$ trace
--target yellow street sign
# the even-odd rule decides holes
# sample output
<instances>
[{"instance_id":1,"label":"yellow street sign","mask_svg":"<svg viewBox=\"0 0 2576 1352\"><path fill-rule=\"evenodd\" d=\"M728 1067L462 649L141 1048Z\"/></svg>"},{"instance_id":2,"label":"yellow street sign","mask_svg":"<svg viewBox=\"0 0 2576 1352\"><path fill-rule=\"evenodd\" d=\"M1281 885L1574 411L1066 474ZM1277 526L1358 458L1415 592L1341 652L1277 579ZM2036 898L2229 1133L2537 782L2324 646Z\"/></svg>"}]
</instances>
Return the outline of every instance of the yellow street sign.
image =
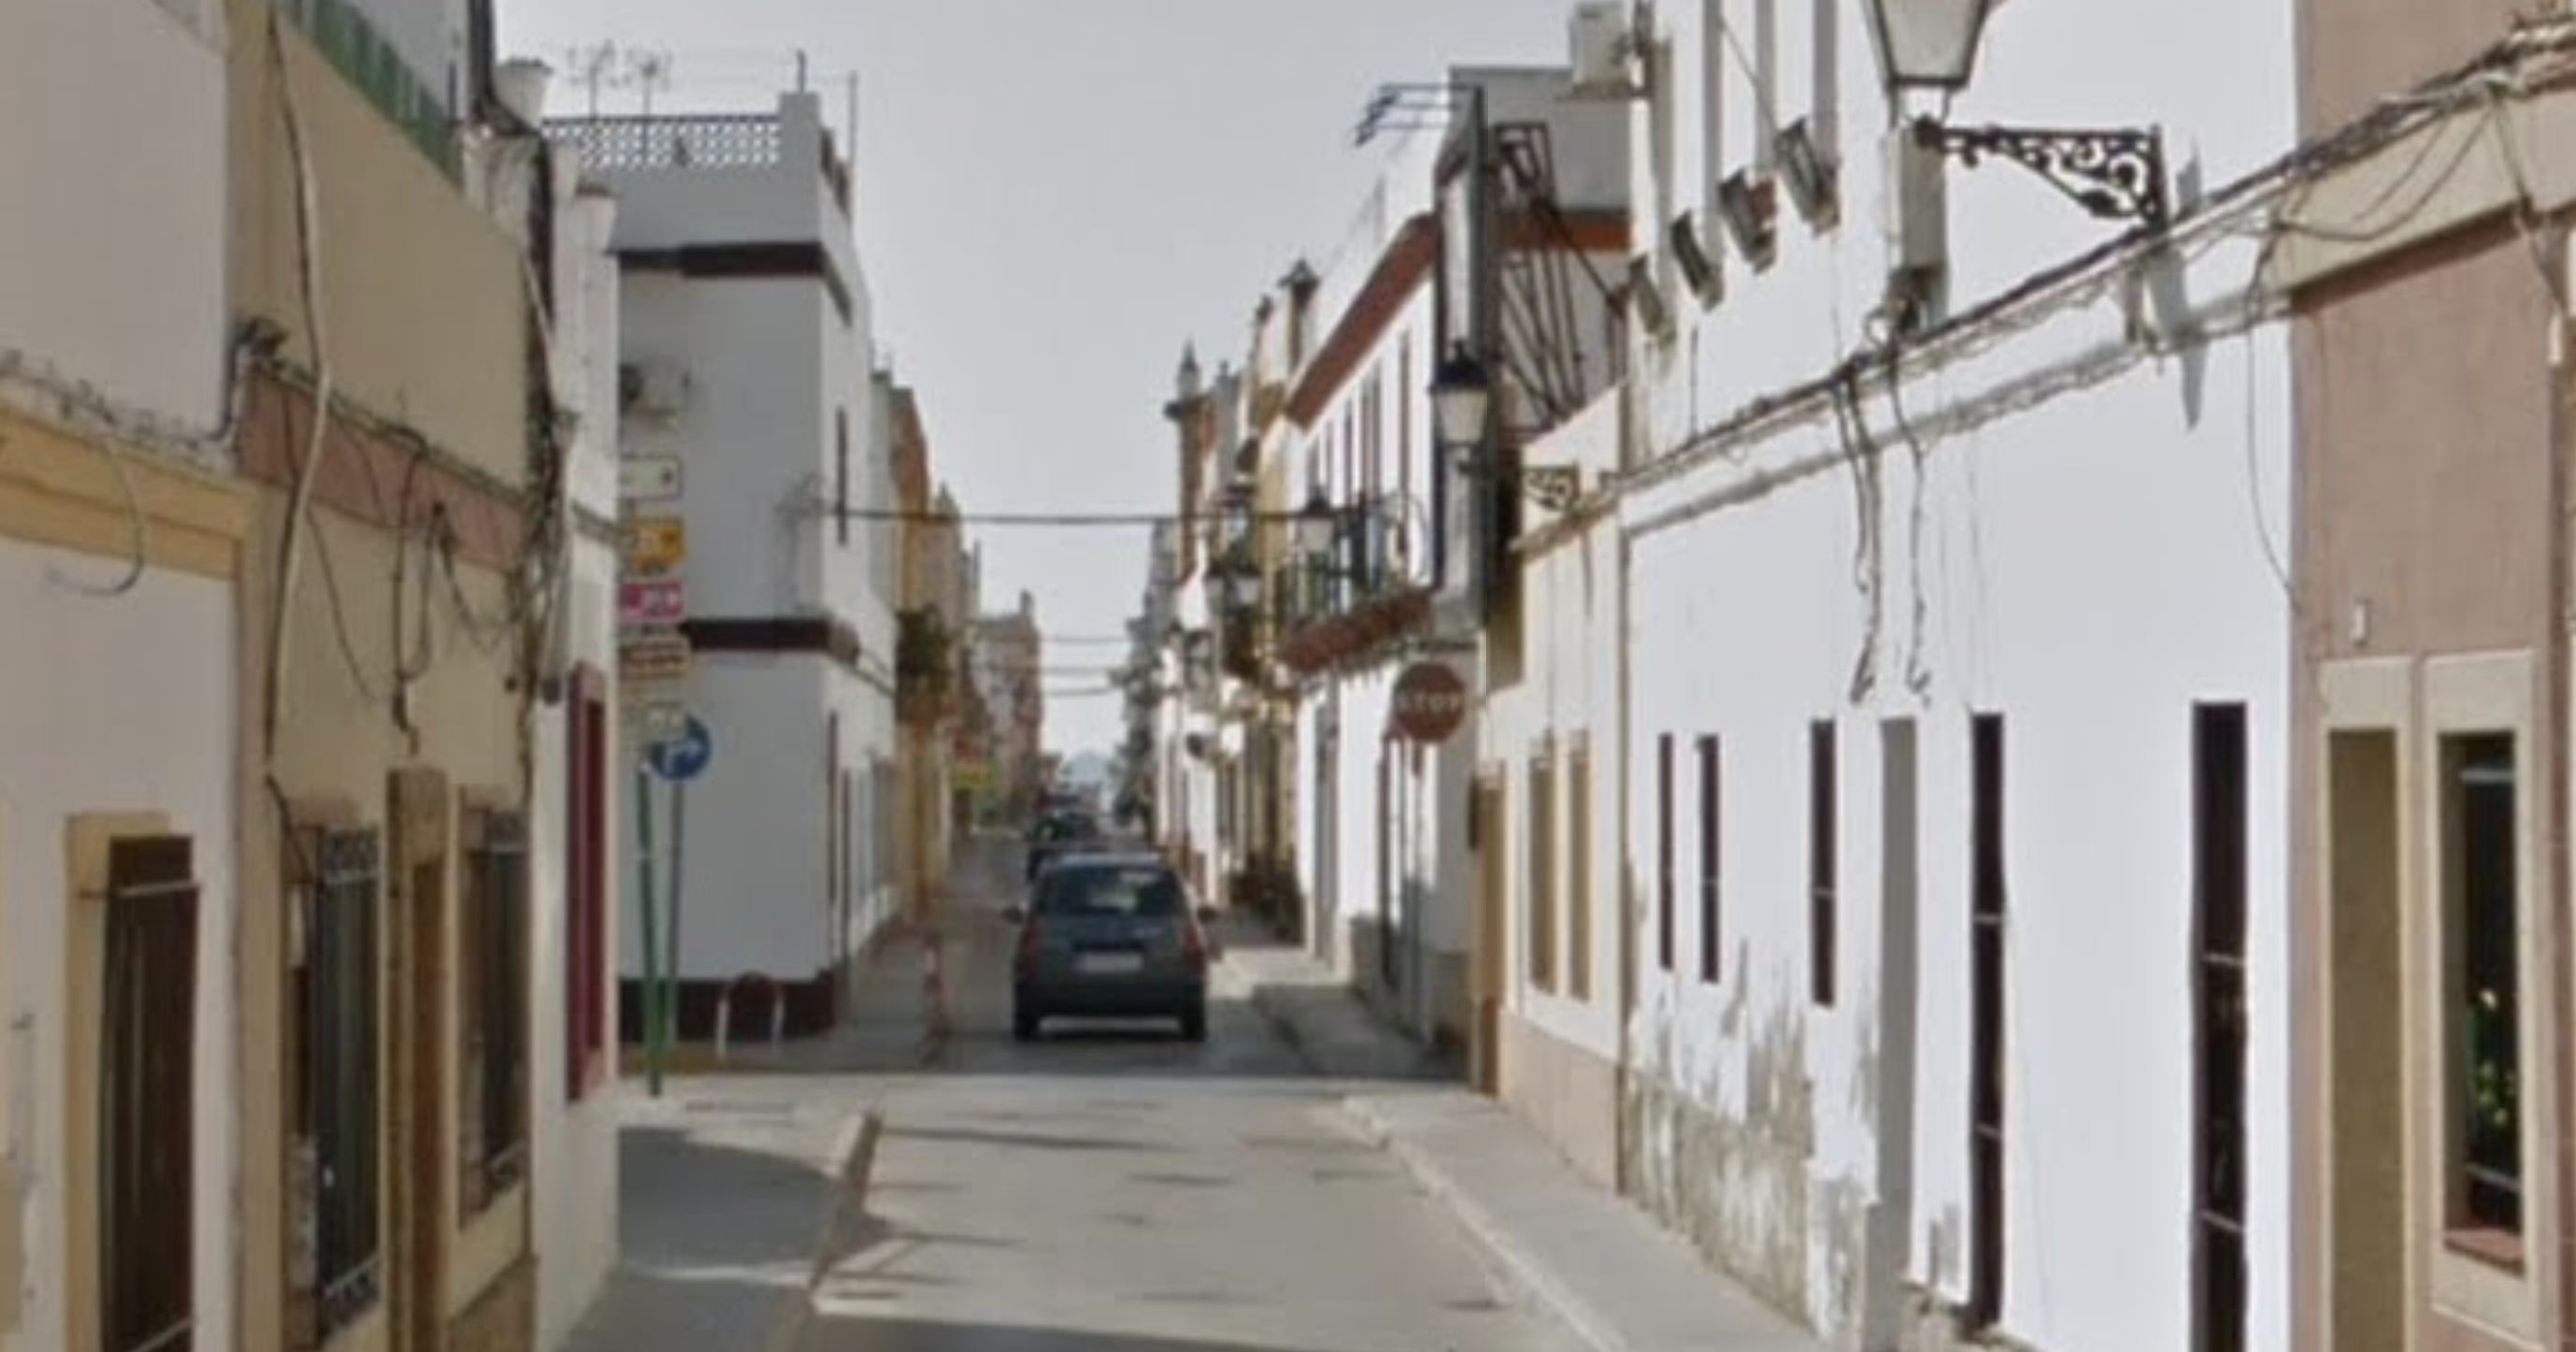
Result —
<instances>
[{"instance_id":1,"label":"yellow street sign","mask_svg":"<svg viewBox=\"0 0 2576 1352\"><path fill-rule=\"evenodd\" d=\"M670 568L679 565L687 556L685 521L677 516L633 519L627 526L627 563L632 568L650 570Z\"/></svg>"}]
</instances>

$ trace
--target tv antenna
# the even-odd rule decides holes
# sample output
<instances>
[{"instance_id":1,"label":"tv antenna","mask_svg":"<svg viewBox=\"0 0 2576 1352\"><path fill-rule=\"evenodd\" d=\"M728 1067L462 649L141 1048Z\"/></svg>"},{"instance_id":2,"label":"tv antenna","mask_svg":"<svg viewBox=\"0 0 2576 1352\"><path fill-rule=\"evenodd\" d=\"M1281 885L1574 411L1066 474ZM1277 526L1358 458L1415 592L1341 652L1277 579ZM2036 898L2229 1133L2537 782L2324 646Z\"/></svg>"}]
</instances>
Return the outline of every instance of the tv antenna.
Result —
<instances>
[{"instance_id":1,"label":"tv antenna","mask_svg":"<svg viewBox=\"0 0 2576 1352\"><path fill-rule=\"evenodd\" d=\"M619 53L614 43L603 42L590 46L575 46L568 52L568 68L587 90L588 116L594 120L599 116L599 96L603 81L613 80L612 72Z\"/></svg>"},{"instance_id":2,"label":"tv antenna","mask_svg":"<svg viewBox=\"0 0 2576 1352\"><path fill-rule=\"evenodd\" d=\"M668 52L648 52L631 50L626 53L627 78L641 90L641 112L648 119L652 114L652 101L655 90L670 85L672 58Z\"/></svg>"}]
</instances>

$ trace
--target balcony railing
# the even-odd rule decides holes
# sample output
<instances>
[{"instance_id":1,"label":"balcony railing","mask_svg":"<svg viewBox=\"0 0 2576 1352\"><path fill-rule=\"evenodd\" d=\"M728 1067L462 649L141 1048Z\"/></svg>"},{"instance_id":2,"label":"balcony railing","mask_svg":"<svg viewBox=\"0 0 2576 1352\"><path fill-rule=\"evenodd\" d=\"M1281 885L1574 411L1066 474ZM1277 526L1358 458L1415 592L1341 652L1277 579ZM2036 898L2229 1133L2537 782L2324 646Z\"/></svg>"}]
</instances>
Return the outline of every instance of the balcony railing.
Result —
<instances>
[{"instance_id":1,"label":"balcony railing","mask_svg":"<svg viewBox=\"0 0 2576 1352\"><path fill-rule=\"evenodd\" d=\"M1282 635L1410 589L1417 584L1404 560L1406 521L1392 512L1370 511L1346 518L1328 555L1297 558L1273 572L1269 591Z\"/></svg>"},{"instance_id":2,"label":"balcony railing","mask_svg":"<svg viewBox=\"0 0 2576 1352\"><path fill-rule=\"evenodd\" d=\"M417 75L371 19L350 0L281 0L280 9L315 45L326 60L452 182L461 176L461 157L451 114L443 99Z\"/></svg>"}]
</instances>

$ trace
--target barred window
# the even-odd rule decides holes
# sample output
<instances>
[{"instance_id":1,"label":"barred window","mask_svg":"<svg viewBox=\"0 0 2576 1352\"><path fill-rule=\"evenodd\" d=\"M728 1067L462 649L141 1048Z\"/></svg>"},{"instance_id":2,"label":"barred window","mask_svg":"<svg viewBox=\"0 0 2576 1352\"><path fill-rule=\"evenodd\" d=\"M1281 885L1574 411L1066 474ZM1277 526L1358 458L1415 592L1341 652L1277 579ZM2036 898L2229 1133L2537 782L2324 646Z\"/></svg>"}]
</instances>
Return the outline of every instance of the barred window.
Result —
<instances>
[{"instance_id":1,"label":"barred window","mask_svg":"<svg viewBox=\"0 0 2576 1352\"><path fill-rule=\"evenodd\" d=\"M470 1217L489 1207L523 1175L525 1163L524 1107L527 1079L525 1023L526 975L526 832L524 816L516 812L478 811L466 814L463 845L466 866L461 913L459 988L463 1048L461 1148L463 1214Z\"/></svg>"},{"instance_id":2,"label":"barred window","mask_svg":"<svg viewBox=\"0 0 2576 1352\"><path fill-rule=\"evenodd\" d=\"M331 831L307 828L291 832L288 853L295 932L292 990L295 1105L294 1256L291 1271L298 1345L319 1346L378 1302L382 1288L379 1200L380 1178L382 956L380 947L381 837L373 830Z\"/></svg>"}]
</instances>

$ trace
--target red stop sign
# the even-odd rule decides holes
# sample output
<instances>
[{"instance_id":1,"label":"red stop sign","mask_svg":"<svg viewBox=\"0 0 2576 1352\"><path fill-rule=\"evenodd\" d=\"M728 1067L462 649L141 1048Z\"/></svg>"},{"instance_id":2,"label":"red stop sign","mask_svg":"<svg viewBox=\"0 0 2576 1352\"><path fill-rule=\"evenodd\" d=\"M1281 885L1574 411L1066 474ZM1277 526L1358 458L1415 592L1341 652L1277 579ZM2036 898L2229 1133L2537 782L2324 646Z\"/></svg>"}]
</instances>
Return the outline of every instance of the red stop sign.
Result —
<instances>
[{"instance_id":1,"label":"red stop sign","mask_svg":"<svg viewBox=\"0 0 2576 1352\"><path fill-rule=\"evenodd\" d=\"M1466 683L1449 665L1434 660L1413 663L1400 674L1393 692L1390 719L1399 738L1420 744L1434 744L1444 741L1457 730L1468 712L1470 695Z\"/></svg>"}]
</instances>

